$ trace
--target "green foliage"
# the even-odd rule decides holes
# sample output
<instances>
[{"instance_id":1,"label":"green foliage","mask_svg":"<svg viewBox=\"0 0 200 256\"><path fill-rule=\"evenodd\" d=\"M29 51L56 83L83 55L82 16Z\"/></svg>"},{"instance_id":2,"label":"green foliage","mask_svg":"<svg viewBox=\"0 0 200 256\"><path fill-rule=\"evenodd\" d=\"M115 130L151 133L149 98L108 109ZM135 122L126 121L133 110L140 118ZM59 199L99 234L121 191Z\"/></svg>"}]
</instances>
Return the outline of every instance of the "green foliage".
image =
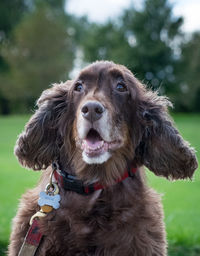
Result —
<instances>
[{"instance_id":1,"label":"green foliage","mask_svg":"<svg viewBox=\"0 0 200 256\"><path fill-rule=\"evenodd\" d=\"M91 25L88 30L83 42L82 41L82 45L84 52L84 56L86 61L92 62L96 60L103 59L108 59L118 63L125 64L126 59L125 58L125 57L129 50L129 46L124 34L119 28L118 26L111 22L106 23L108 24L103 25L95 24L91 24Z\"/></svg>"},{"instance_id":2,"label":"green foliage","mask_svg":"<svg viewBox=\"0 0 200 256\"><path fill-rule=\"evenodd\" d=\"M5 1L1 1L0 4L0 26L1 33L3 32L6 37L7 37L12 30L15 25L17 24L20 19L23 12L27 10L27 5L26 5L24 0L14 0L16 1L11 0L7 0Z\"/></svg>"},{"instance_id":3,"label":"green foliage","mask_svg":"<svg viewBox=\"0 0 200 256\"><path fill-rule=\"evenodd\" d=\"M0 89L5 97L10 100L19 113L20 109L28 109L32 108L36 99L44 89L46 89L51 83L67 79L68 74L72 67L74 55L74 48L71 36L67 32L67 24L70 22L62 9L59 11L40 1L38 1L38 5L36 6L31 14L25 16L21 22L16 27L13 33L13 39L4 51L4 56L10 67L10 71L1 77Z\"/></svg>"},{"instance_id":4,"label":"green foliage","mask_svg":"<svg viewBox=\"0 0 200 256\"><path fill-rule=\"evenodd\" d=\"M200 111L200 87L199 83L200 53L199 47L200 39L199 33L195 33L190 39L184 41L184 34L179 31L183 21L182 17L173 17L173 7L168 0L144 0L142 8L137 11L132 5L114 20L106 22L102 24L90 23L86 17L79 18L65 13L65 0L14 0L0 1L0 113L5 114L27 112L33 108L36 99L44 89L48 87L51 83L66 79L76 63L81 63L79 58L83 52L83 63L91 62L101 59L107 59L127 66L136 76L150 87L157 90L162 94L166 94L175 104L175 111Z\"/></svg>"},{"instance_id":5,"label":"green foliage","mask_svg":"<svg viewBox=\"0 0 200 256\"><path fill-rule=\"evenodd\" d=\"M190 111L194 110L199 112L200 110L200 82L199 84L200 78L200 32L195 32L192 36L190 40L184 43L183 43L181 48L182 52L181 56L178 76L180 80L180 91L179 98L177 98L177 103L178 107L183 109L186 111Z\"/></svg>"},{"instance_id":6,"label":"green foliage","mask_svg":"<svg viewBox=\"0 0 200 256\"><path fill-rule=\"evenodd\" d=\"M163 202L165 214L165 220L170 248L170 256L197 256L200 250L200 218L200 207L199 203L200 199L199 187L200 183L200 176L199 171L196 172L194 181L183 181L169 182L163 178L157 177L147 170L149 184L157 191L163 194ZM17 209L18 201L22 194L29 188L33 187L36 183L40 175L39 172L28 171L21 167L20 166L13 154L13 149L17 136L22 130L29 117L30 116L11 116L9 117L0 117L0 168L1 172L0 187L0 255L2 255L1 250L1 246L5 248L7 243L11 227L11 220L16 213ZM176 123L184 138L191 142L192 145L198 149L200 144L200 132L199 134L200 119L200 115L174 115ZM197 156L200 161L200 154L198 151Z\"/></svg>"},{"instance_id":7,"label":"green foliage","mask_svg":"<svg viewBox=\"0 0 200 256\"><path fill-rule=\"evenodd\" d=\"M53 82L58 81L62 79L66 79L68 72L72 69L73 53L73 48L71 39L66 30L66 26L61 17L51 9L44 5L39 5L31 15L25 17L23 21L17 26L14 32L14 43L8 47L8 49L5 54L7 60L11 67L11 73L4 79L9 79L6 88L3 88L5 95L10 98L26 101L27 106L31 106L40 93Z\"/></svg>"},{"instance_id":8,"label":"green foliage","mask_svg":"<svg viewBox=\"0 0 200 256\"><path fill-rule=\"evenodd\" d=\"M1 77L4 73L9 71L9 65L5 59L2 53L3 48L6 42L10 42L9 41L11 37L11 34L16 25L20 21L23 16L23 14L29 10L29 9L24 0L8 0L4 1L0 1L0 75ZM9 104L8 100L1 90L1 85L0 87L0 113L6 114L10 113L9 112L8 106Z\"/></svg>"},{"instance_id":9,"label":"green foliage","mask_svg":"<svg viewBox=\"0 0 200 256\"><path fill-rule=\"evenodd\" d=\"M168 4L166 0L145 0L144 9L141 11L128 10L124 16L124 27L129 35L130 39L134 40L132 44L132 48L128 56L131 70L135 72L140 79L144 79L148 82L150 86L156 89L160 87L162 92L168 93L173 90L173 85L175 81L174 69L176 63L174 57L173 44L173 40L180 34L179 30L182 23L182 18L176 18L172 17L172 7Z\"/></svg>"},{"instance_id":10,"label":"green foliage","mask_svg":"<svg viewBox=\"0 0 200 256\"><path fill-rule=\"evenodd\" d=\"M28 10L27 5L26 5L24 0L14 0L16 1L11 0L7 0L5 1L0 1L0 72L6 71L8 68L8 66L1 53L1 49L3 44L5 40L8 40L11 32L15 26L19 21L23 15L24 12Z\"/></svg>"}]
</instances>

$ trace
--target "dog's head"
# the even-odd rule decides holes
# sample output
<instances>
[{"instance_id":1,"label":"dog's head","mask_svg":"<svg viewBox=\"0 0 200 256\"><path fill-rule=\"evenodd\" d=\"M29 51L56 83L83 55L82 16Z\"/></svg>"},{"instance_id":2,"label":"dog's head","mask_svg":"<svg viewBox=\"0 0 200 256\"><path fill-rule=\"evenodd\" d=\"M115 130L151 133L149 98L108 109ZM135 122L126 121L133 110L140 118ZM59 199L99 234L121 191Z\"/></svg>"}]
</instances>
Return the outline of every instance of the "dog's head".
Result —
<instances>
[{"instance_id":1,"label":"dog's head","mask_svg":"<svg viewBox=\"0 0 200 256\"><path fill-rule=\"evenodd\" d=\"M38 101L38 109L26 126L25 130L19 137L15 150L20 162L25 166L35 169L44 169L55 160L71 162L78 174L82 173L87 176L86 171L90 178L93 172L93 178L108 175L109 169L105 169L107 174L102 173L103 168L98 172L99 166L108 166L113 170L112 177L121 175L121 170L126 168L127 163L131 162L137 166L145 165L157 175L173 178L182 178L191 177L197 166L194 150L182 138L174 126L167 113L167 107L172 104L165 97L159 96L154 92L147 90L133 75L128 69L123 66L112 63L112 62L95 62L80 72L76 80L54 85L51 89L44 91Z\"/></svg>"},{"instance_id":2,"label":"dog's head","mask_svg":"<svg viewBox=\"0 0 200 256\"><path fill-rule=\"evenodd\" d=\"M95 63L82 71L74 83L74 98L75 106L77 106L76 112L76 116L74 124L74 139L75 137L77 147L79 147L82 152L82 157L85 162L89 164L101 164L114 157L117 152L121 152L128 148L132 151L132 142L130 137L132 130L132 117L133 109L135 104L131 99L131 93L127 79L126 70L121 66L115 65L112 63L102 62L104 63Z\"/></svg>"}]
</instances>

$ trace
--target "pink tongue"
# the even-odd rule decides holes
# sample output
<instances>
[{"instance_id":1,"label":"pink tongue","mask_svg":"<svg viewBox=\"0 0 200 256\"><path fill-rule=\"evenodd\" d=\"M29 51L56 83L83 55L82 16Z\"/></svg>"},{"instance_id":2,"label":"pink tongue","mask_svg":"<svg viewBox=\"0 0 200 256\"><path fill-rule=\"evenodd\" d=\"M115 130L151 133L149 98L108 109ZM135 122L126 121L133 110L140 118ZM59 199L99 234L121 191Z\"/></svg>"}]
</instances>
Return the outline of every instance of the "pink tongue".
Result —
<instances>
[{"instance_id":1,"label":"pink tongue","mask_svg":"<svg viewBox=\"0 0 200 256\"><path fill-rule=\"evenodd\" d=\"M102 145L102 141L98 141L86 139L87 140L85 140L88 146L93 149L97 149L98 147Z\"/></svg>"},{"instance_id":2,"label":"pink tongue","mask_svg":"<svg viewBox=\"0 0 200 256\"><path fill-rule=\"evenodd\" d=\"M94 150L95 150L100 146L102 146L102 139L97 131L93 129L92 128L89 132L85 141L88 147L89 147Z\"/></svg>"}]
</instances>

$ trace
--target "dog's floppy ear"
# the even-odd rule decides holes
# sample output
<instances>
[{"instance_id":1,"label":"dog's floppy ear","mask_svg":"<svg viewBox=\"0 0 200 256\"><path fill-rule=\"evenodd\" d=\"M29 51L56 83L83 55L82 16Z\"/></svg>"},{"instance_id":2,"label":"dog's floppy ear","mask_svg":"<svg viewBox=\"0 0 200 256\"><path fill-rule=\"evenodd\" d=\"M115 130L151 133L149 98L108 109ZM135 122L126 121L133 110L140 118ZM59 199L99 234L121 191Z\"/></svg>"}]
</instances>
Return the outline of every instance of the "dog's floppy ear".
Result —
<instances>
[{"instance_id":1,"label":"dog's floppy ear","mask_svg":"<svg viewBox=\"0 0 200 256\"><path fill-rule=\"evenodd\" d=\"M149 91L143 88L142 92L139 97L137 114L138 113L138 118L142 128L142 137L141 141L139 145L136 149L136 158L150 170L154 172L155 174L160 176L164 176L171 179L183 179L188 177L191 178L195 170L198 166L196 157L194 149L190 147L189 143L184 140L178 131L174 126L173 122L169 116L167 107L172 105L171 104L166 97L158 96L156 92Z\"/></svg>"},{"instance_id":2,"label":"dog's floppy ear","mask_svg":"<svg viewBox=\"0 0 200 256\"><path fill-rule=\"evenodd\" d=\"M66 115L67 113L69 102L68 95L69 97L69 88L72 81L67 81L66 83L54 84L52 88L45 90L37 102L38 109L25 126L25 130L20 134L16 143L15 149L15 153L18 158L19 162L24 166L36 170L45 169L50 165L53 160L57 159L60 145L61 141L60 136L58 129L60 120L63 113Z\"/></svg>"}]
</instances>

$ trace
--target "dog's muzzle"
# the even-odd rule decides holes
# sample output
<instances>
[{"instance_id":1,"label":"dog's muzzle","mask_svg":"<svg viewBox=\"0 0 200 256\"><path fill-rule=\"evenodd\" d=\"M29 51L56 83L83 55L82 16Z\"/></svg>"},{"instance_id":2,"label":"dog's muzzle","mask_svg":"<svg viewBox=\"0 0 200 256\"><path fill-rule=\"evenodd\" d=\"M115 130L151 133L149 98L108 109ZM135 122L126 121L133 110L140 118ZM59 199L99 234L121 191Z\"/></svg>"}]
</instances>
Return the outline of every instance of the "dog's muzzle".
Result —
<instances>
[{"instance_id":1,"label":"dog's muzzle","mask_svg":"<svg viewBox=\"0 0 200 256\"><path fill-rule=\"evenodd\" d=\"M78 141L82 151L82 156L84 161L89 164L99 164L107 161L111 156L113 151L121 146L122 142L118 135L112 136L116 133L113 128L111 124L112 119L108 109L100 102L96 100L89 100L84 102L80 109L77 121Z\"/></svg>"}]
</instances>

